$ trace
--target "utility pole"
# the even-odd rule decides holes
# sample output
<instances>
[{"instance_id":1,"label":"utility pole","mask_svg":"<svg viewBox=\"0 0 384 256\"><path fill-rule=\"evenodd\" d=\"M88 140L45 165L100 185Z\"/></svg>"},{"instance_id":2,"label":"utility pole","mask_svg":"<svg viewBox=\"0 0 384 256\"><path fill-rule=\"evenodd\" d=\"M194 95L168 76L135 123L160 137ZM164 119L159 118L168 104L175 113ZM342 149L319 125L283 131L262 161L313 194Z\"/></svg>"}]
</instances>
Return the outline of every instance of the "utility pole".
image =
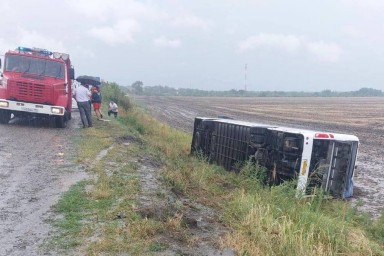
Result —
<instances>
[{"instance_id":1,"label":"utility pole","mask_svg":"<svg viewBox=\"0 0 384 256\"><path fill-rule=\"evenodd\" d=\"M247 91L247 64L245 64L244 71L244 91Z\"/></svg>"}]
</instances>

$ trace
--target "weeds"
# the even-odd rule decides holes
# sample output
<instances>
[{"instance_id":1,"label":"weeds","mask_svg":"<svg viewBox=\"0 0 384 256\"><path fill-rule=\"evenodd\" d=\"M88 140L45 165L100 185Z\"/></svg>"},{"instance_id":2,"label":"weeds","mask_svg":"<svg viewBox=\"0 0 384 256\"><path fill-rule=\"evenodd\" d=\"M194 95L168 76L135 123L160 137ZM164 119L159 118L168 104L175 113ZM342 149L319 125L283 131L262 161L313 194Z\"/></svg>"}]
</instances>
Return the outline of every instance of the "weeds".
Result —
<instances>
[{"instance_id":1,"label":"weeds","mask_svg":"<svg viewBox=\"0 0 384 256\"><path fill-rule=\"evenodd\" d=\"M147 141L158 151L163 152L166 156L167 167L164 173L164 178L173 188L181 193L197 198L204 202L216 207L223 213L222 218L232 230L222 242L222 246L234 248L242 255L330 255L338 253L345 254L355 253L359 255L368 254L381 254L383 244L378 237L381 230L377 229L376 238L370 240L372 233L365 224L359 221L359 215L354 212L347 202L328 200L324 200L325 195L321 191L317 191L313 197L300 200L296 199L295 182L285 182L281 185L269 187L264 185L267 177L266 171L250 161L245 164L238 175L228 172L224 172L219 168L209 165L204 158L202 162L187 156L190 154L185 149L190 146L190 138L186 141L179 132L172 130L158 129L158 124L149 118L139 118L148 130Z\"/></svg>"},{"instance_id":2,"label":"weeds","mask_svg":"<svg viewBox=\"0 0 384 256\"><path fill-rule=\"evenodd\" d=\"M121 121L122 123L127 126L134 129L134 131L138 132L140 135L144 135L146 131L144 126L140 123L136 119L131 116L126 116L121 119Z\"/></svg>"},{"instance_id":3,"label":"weeds","mask_svg":"<svg viewBox=\"0 0 384 256\"><path fill-rule=\"evenodd\" d=\"M103 82L102 89L102 93L103 101L108 104L110 100L114 101L117 105L126 111L128 111L132 106L132 105L129 98L125 95L118 84L114 83Z\"/></svg>"},{"instance_id":4,"label":"weeds","mask_svg":"<svg viewBox=\"0 0 384 256\"><path fill-rule=\"evenodd\" d=\"M384 216L374 221L355 210L347 201L324 200L325 195L319 190L311 198L296 199L295 182L285 182L281 185L269 187L264 185L267 178L265 170L250 161L243 166L238 174L210 164L200 156L190 156L190 148L191 136L162 124L137 109L131 108L117 120L105 126L100 126L94 131L85 131L79 147L80 158L94 158L100 150L107 148L120 137L136 138L143 143L128 147L117 143L101 161L89 169L95 177L93 182L80 183L69 190L54 209L64 217L56 223L62 233L57 239L62 248L80 247L89 255L110 254L151 255L166 250L167 245L155 239L163 233L171 234L183 243L192 244L193 239L187 232L188 228L183 222L182 205L175 211L169 210L165 218L151 218L140 215L138 210L140 186L138 175L140 164L137 160L144 155L152 156L162 164L162 179L175 194L185 196L212 207L218 212L218 221L225 224L228 232L216 242L224 248L231 248L241 255L383 255L384 235ZM167 196L159 192L159 199ZM164 205L170 209L176 205ZM115 131L112 135L110 129Z\"/></svg>"}]
</instances>

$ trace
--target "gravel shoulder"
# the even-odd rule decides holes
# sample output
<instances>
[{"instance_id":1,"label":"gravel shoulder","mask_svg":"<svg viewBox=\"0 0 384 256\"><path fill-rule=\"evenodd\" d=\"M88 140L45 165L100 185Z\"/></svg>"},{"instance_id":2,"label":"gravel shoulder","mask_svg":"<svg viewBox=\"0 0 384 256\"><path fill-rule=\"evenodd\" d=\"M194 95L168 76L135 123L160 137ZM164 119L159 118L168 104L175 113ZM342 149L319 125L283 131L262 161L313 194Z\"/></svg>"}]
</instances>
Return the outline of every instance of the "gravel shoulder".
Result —
<instances>
[{"instance_id":1,"label":"gravel shoulder","mask_svg":"<svg viewBox=\"0 0 384 256\"><path fill-rule=\"evenodd\" d=\"M58 200L60 195L73 184L86 177L85 172L73 164L74 150L73 139L80 134L79 124L80 120L78 112L74 112L67 128L63 129L51 128L47 120L39 119L13 119L9 125L0 125L0 236L0 255L40 255L39 247L43 241L52 231L51 226L45 222L49 217L50 209Z\"/></svg>"}]
</instances>

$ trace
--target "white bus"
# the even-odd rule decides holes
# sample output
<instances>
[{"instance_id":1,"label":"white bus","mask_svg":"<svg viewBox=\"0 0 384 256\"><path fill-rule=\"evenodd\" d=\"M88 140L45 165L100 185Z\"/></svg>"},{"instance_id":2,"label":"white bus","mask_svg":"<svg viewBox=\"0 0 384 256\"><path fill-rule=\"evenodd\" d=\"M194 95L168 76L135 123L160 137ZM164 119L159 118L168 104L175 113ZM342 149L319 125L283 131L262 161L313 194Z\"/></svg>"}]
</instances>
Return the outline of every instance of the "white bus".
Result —
<instances>
[{"instance_id":1,"label":"white bus","mask_svg":"<svg viewBox=\"0 0 384 256\"><path fill-rule=\"evenodd\" d=\"M315 188L321 188L331 196L339 198L347 198L353 196L353 178L359 141L357 137L352 135L306 130L253 123L220 118L195 117L193 137L191 149L192 153L200 152L208 158L210 162L218 164L229 170L238 170L242 163L251 159L267 169L268 183L275 186L286 180L297 179L297 189L300 194L312 194Z\"/></svg>"}]
</instances>

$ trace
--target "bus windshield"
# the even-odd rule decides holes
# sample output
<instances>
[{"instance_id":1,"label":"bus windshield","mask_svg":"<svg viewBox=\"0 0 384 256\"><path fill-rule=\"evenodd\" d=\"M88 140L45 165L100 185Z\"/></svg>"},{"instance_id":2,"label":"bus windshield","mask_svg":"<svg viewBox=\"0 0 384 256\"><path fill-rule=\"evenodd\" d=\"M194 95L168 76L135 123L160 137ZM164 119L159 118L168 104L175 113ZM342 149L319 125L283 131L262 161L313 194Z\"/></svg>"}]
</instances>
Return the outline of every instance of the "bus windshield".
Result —
<instances>
[{"instance_id":1,"label":"bus windshield","mask_svg":"<svg viewBox=\"0 0 384 256\"><path fill-rule=\"evenodd\" d=\"M47 76L62 79L64 79L64 64L54 61L36 58L26 56L12 55L8 55L5 62L5 70L12 72L19 72L24 74L29 73L27 74L32 74L40 76Z\"/></svg>"}]
</instances>

